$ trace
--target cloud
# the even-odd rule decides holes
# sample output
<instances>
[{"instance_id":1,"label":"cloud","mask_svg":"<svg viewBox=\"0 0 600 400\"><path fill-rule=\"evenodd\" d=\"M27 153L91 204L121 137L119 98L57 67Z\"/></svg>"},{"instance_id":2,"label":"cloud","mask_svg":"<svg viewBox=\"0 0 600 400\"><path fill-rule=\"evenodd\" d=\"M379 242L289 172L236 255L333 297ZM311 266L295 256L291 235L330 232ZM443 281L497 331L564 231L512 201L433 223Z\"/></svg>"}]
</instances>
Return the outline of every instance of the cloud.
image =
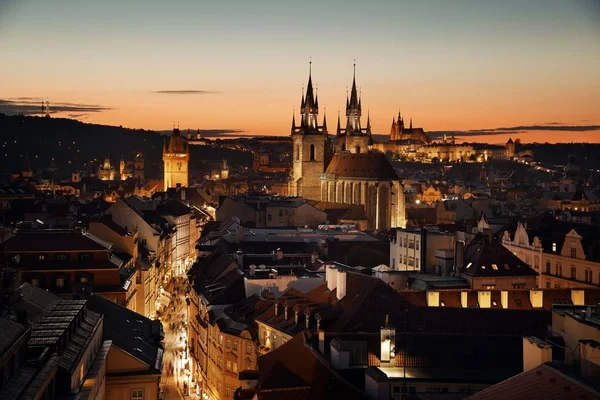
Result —
<instances>
[{"instance_id":1,"label":"cloud","mask_svg":"<svg viewBox=\"0 0 600 400\"><path fill-rule=\"evenodd\" d=\"M69 116L67 117L74 119L86 119L90 116L88 114L82 113L74 113L76 114L71 113L67 115Z\"/></svg>"},{"instance_id":2,"label":"cloud","mask_svg":"<svg viewBox=\"0 0 600 400\"><path fill-rule=\"evenodd\" d=\"M0 99L0 113L9 114L38 115L42 112L42 99L28 98L11 98L9 99ZM62 112L79 113L91 113L107 111L113 109L109 107L97 105L77 103L54 103L50 102L50 110L51 114Z\"/></svg>"},{"instance_id":3,"label":"cloud","mask_svg":"<svg viewBox=\"0 0 600 400\"><path fill-rule=\"evenodd\" d=\"M600 125L565 125L555 122L549 122L542 125L526 125L510 127L504 127L483 129L479 129L463 131L431 131L426 133L432 138L441 138L444 134L449 135L453 135L462 137L485 136L491 135L514 134L522 134L528 131L550 131L573 132L580 132L600 130Z\"/></svg>"},{"instance_id":4,"label":"cloud","mask_svg":"<svg viewBox=\"0 0 600 400\"><path fill-rule=\"evenodd\" d=\"M225 138L233 136L246 136L246 131L237 129L181 129L181 132L187 136L188 133L194 137L199 133L202 137L209 138L217 138L221 137ZM162 131L156 131L161 135L170 135L173 130L164 130ZM256 135L247 135L253 137Z\"/></svg>"},{"instance_id":5,"label":"cloud","mask_svg":"<svg viewBox=\"0 0 600 400\"><path fill-rule=\"evenodd\" d=\"M219 93L214 91L198 90L157 90L159 91L154 91L151 93L159 94L180 95L195 95L210 94Z\"/></svg>"}]
</instances>

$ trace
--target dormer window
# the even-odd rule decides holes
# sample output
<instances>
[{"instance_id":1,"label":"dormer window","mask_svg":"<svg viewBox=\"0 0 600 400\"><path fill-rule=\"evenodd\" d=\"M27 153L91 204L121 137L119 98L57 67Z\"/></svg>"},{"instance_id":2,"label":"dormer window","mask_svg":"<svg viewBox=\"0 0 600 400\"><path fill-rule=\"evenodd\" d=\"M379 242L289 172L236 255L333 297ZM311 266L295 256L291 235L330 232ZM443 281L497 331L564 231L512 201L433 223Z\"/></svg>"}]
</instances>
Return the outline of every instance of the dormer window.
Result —
<instances>
[{"instance_id":1,"label":"dormer window","mask_svg":"<svg viewBox=\"0 0 600 400\"><path fill-rule=\"evenodd\" d=\"M555 252L557 251L557 246L555 242L552 244L552 251Z\"/></svg>"}]
</instances>

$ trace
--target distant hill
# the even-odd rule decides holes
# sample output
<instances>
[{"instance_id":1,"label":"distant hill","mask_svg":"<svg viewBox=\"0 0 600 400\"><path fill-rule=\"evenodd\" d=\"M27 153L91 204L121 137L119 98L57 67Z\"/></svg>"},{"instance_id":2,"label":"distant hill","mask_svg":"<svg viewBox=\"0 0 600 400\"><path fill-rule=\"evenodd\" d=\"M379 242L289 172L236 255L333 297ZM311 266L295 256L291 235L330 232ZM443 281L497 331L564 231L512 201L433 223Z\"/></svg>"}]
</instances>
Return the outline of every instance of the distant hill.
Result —
<instances>
[{"instance_id":1,"label":"distant hill","mask_svg":"<svg viewBox=\"0 0 600 400\"><path fill-rule=\"evenodd\" d=\"M160 177L162 173L162 152L164 136L161 136L155 131L85 123L75 120L59 118L46 118L34 116L11 116L0 114L0 138L2 146L2 152L0 156L0 173L19 171L23 168L27 154L33 171L45 170L53 160L55 165L64 177L68 177L72 171L79 170L97 169L98 163L103 161L105 156L109 155L113 164L117 167L120 157L131 160L136 152L141 152L145 155L146 177ZM203 146L191 146L191 172L198 170L203 162L217 162L225 158L233 165L240 164L251 165L251 154L228 149Z\"/></svg>"}]
</instances>

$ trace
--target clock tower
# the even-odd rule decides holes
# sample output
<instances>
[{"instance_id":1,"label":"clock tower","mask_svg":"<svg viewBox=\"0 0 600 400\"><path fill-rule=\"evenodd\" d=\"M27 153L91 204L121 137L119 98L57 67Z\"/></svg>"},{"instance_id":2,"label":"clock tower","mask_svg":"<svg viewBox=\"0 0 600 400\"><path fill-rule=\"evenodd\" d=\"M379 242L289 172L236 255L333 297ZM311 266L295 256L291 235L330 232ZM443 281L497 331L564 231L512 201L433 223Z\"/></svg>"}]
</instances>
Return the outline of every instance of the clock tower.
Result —
<instances>
[{"instance_id":1,"label":"clock tower","mask_svg":"<svg viewBox=\"0 0 600 400\"><path fill-rule=\"evenodd\" d=\"M188 187L188 175L189 151L189 147L182 137L179 129L174 128L168 146L164 145L163 150L164 174L164 190L166 191L168 188L175 187L179 184L182 187Z\"/></svg>"}]
</instances>

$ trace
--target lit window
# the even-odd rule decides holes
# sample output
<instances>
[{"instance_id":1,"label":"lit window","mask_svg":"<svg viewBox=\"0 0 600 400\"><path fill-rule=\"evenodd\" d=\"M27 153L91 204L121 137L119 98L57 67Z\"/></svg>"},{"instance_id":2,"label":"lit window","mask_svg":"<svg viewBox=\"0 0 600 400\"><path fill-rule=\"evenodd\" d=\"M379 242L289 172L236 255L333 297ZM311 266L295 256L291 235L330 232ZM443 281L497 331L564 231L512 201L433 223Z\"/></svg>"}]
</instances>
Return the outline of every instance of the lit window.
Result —
<instances>
[{"instance_id":1,"label":"lit window","mask_svg":"<svg viewBox=\"0 0 600 400\"><path fill-rule=\"evenodd\" d=\"M219 334L218 341L221 346L223 343L223 335L221 334Z\"/></svg>"},{"instance_id":2,"label":"lit window","mask_svg":"<svg viewBox=\"0 0 600 400\"><path fill-rule=\"evenodd\" d=\"M498 268L496 264L492 264L493 271L494 270L496 270L497 272Z\"/></svg>"},{"instance_id":3,"label":"lit window","mask_svg":"<svg viewBox=\"0 0 600 400\"><path fill-rule=\"evenodd\" d=\"M487 268L485 267L487 266L483 265L482 264L481 269L485 270Z\"/></svg>"},{"instance_id":4,"label":"lit window","mask_svg":"<svg viewBox=\"0 0 600 400\"><path fill-rule=\"evenodd\" d=\"M555 242L552 244L552 251L555 252L557 251L557 246Z\"/></svg>"},{"instance_id":5,"label":"lit window","mask_svg":"<svg viewBox=\"0 0 600 400\"><path fill-rule=\"evenodd\" d=\"M445 307L445 302L444 301L440 301L440 305L441 307Z\"/></svg>"},{"instance_id":6,"label":"lit window","mask_svg":"<svg viewBox=\"0 0 600 400\"><path fill-rule=\"evenodd\" d=\"M235 340L233 342L233 350L236 350L237 352L238 346L238 342L239 341Z\"/></svg>"},{"instance_id":7,"label":"lit window","mask_svg":"<svg viewBox=\"0 0 600 400\"><path fill-rule=\"evenodd\" d=\"M56 287L61 288L63 288L65 285L65 279L63 278L57 278L56 281Z\"/></svg>"},{"instance_id":8,"label":"lit window","mask_svg":"<svg viewBox=\"0 0 600 400\"><path fill-rule=\"evenodd\" d=\"M144 398L144 393L143 389L136 389L131 391L131 395L130 399L133 400L143 400Z\"/></svg>"},{"instance_id":9,"label":"lit window","mask_svg":"<svg viewBox=\"0 0 600 400\"><path fill-rule=\"evenodd\" d=\"M88 281L88 277L83 276L79 278L79 281L82 283L87 283Z\"/></svg>"},{"instance_id":10,"label":"lit window","mask_svg":"<svg viewBox=\"0 0 600 400\"><path fill-rule=\"evenodd\" d=\"M466 269L469 269L471 267L472 263L471 262L467 264Z\"/></svg>"},{"instance_id":11,"label":"lit window","mask_svg":"<svg viewBox=\"0 0 600 400\"><path fill-rule=\"evenodd\" d=\"M36 257L37 261L45 261L46 259L46 254L37 254Z\"/></svg>"}]
</instances>

